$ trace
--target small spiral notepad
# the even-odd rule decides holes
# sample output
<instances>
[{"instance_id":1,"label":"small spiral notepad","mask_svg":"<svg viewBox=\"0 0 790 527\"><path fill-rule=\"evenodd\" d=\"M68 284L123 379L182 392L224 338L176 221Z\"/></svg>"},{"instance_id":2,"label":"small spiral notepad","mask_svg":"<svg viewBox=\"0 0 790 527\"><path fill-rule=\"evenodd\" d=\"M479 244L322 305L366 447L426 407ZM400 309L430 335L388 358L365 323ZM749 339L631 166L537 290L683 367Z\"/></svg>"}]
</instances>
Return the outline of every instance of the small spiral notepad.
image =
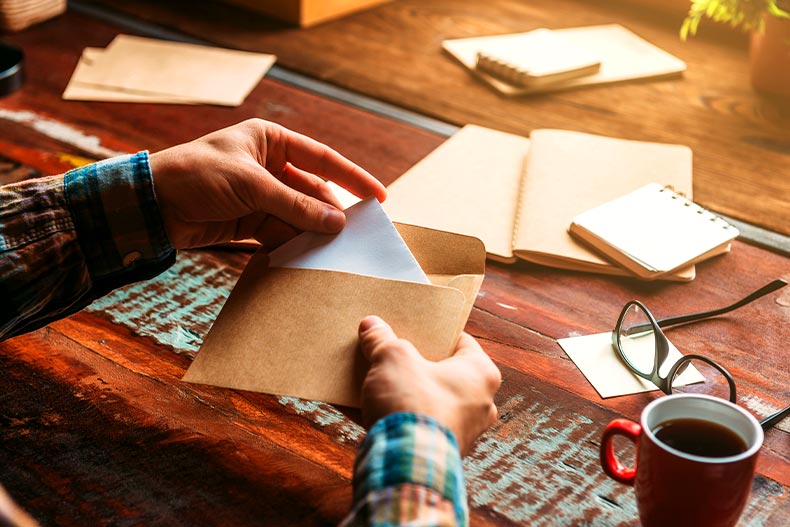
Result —
<instances>
[{"instance_id":1,"label":"small spiral notepad","mask_svg":"<svg viewBox=\"0 0 790 527\"><path fill-rule=\"evenodd\" d=\"M575 46L560 34L547 29L538 29L526 33L514 35L508 39L498 40L485 45L478 51L476 66L479 69L517 86L532 86L555 83L564 80L593 74L599 71L601 63L600 58L581 46Z\"/></svg>"},{"instance_id":2,"label":"small spiral notepad","mask_svg":"<svg viewBox=\"0 0 790 527\"><path fill-rule=\"evenodd\" d=\"M572 222L569 231L578 238L611 259L627 268L641 278L651 280L682 267L699 262L712 256L729 250L731 241L739 235L738 230L720 217L655 182L579 215Z\"/></svg>"}]
</instances>

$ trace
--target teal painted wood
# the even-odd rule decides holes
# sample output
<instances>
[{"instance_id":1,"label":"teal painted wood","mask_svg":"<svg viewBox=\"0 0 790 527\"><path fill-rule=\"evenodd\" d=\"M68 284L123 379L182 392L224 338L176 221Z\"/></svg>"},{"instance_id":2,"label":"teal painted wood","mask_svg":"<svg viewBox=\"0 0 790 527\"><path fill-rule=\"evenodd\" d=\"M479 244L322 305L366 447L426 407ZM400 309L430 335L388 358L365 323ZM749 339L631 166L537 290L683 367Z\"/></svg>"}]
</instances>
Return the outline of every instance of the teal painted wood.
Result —
<instances>
[{"instance_id":1,"label":"teal painted wood","mask_svg":"<svg viewBox=\"0 0 790 527\"><path fill-rule=\"evenodd\" d=\"M277 400L282 405L309 419L312 423L333 436L339 443L356 445L365 435L364 428L350 419L333 405L327 403L296 398L289 396L278 396Z\"/></svg>"},{"instance_id":2,"label":"teal painted wood","mask_svg":"<svg viewBox=\"0 0 790 527\"><path fill-rule=\"evenodd\" d=\"M115 291L92 303L86 310L104 317L160 344L171 348L174 352L192 357L196 355L203 340L232 290L249 255L242 252L237 253L223 252L218 254L211 251L182 251L178 256L176 263L165 272L151 280L130 285ZM364 429L352 421L330 404L284 396L279 396L277 402L308 418L318 427L331 433L338 442L355 444L364 436Z\"/></svg>"},{"instance_id":3,"label":"teal painted wood","mask_svg":"<svg viewBox=\"0 0 790 527\"><path fill-rule=\"evenodd\" d=\"M504 523L536 527L578 527L591 526L624 527L639 526L638 515L633 489L609 479L600 469L599 452L600 439L605 424L620 416L613 412L591 404L572 404L573 397L559 387L503 367L503 385L497 401L500 416L495 425L482 436L464 462L470 508L488 511ZM779 483L757 474L753 486L752 493L739 523L739 527L759 527L782 524L780 518L787 518L790 511L790 492ZM623 464L633 465L633 448L624 442L617 452Z\"/></svg>"},{"instance_id":4,"label":"teal painted wood","mask_svg":"<svg viewBox=\"0 0 790 527\"><path fill-rule=\"evenodd\" d=\"M92 303L86 310L101 315L163 345L171 347L174 352L194 357L235 283L248 256L243 253L232 255L223 252L221 259L209 251L181 251L174 266L153 279L123 287Z\"/></svg>"},{"instance_id":5,"label":"teal painted wood","mask_svg":"<svg viewBox=\"0 0 790 527\"><path fill-rule=\"evenodd\" d=\"M603 425L618 416L612 412L585 404L586 414L578 414L579 405L568 400L569 394L557 387L531 378L526 383L523 374L505 368L505 382L498 401L501 419L482 436L465 462L470 508L486 511L504 523L527 524L537 527L577 526L611 526L622 527L639 525L633 490L606 477L599 468L598 447ZM92 304L88 309L182 354L193 357L233 287L247 258L245 254L217 254L210 251L188 251L180 253L175 266L154 279L118 290ZM276 400L331 435L340 443L355 444L364 436L364 430L333 406L325 403L280 396ZM787 490L779 483L758 475L740 526L761 527L767 518L782 517L790 507ZM633 457L629 451L622 454L624 462L631 464ZM530 388L522 392L507 390L508 386Z\"/></svg>"}]
</instances>

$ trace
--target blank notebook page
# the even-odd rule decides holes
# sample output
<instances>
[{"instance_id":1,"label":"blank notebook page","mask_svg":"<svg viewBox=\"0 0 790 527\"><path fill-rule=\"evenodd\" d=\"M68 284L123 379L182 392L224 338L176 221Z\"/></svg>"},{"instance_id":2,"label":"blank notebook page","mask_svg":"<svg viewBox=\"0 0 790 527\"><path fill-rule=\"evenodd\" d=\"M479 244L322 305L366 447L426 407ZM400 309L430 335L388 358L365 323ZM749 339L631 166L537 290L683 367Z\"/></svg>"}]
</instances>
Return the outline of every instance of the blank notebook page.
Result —
<instances>
[{"instance_id":1,"label":"blank notebook page","mask_svg":"<svg viewBox=\"0 0 790 527\"><path fill-rule=\"evenodd\" d=\"M572 222L589 231L615 249L654 272L662 272L674 269L735 238L739 234L737 229L715 215L658 184L653 183L577 216Z\"/></svg>"}]
</instances>

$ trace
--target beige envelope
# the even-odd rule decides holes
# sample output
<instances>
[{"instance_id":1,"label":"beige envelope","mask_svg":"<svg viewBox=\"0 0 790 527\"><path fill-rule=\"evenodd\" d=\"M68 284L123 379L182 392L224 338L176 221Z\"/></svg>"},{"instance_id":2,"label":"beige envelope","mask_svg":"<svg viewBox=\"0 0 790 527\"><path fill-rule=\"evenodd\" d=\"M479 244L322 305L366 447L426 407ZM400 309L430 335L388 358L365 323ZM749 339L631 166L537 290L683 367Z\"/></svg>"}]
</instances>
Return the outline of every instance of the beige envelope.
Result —
<instances>
[{"instance_id":1,"label":"beige envelope","mask_svg":"<svg viewBox=\"0 0 790 527\"><path fill-rule=\"evenodd\" d=\"M252 257L206 338L196 358L184 376L184 381L323 401L346 406L359 406L361 384L368 366L358 349L357 329L361 319L368 314L378 315L391 324L397 335L411 341L426 358L436 361L450 356L465 325L484 276L486 254L482 242L476 238L409 225L395 224L400 234L430 280L432 285L369 277L350 273L308 269L268 268L268 255L260 251Z\"/></svg>"},{"instance_id":2,"label":"beige envelope","mask_svg":"<svg viewBox=\"0 0 790 527\"><path fill-rule=\"evenodd\" d=\"M176 103L183 101L189 104L203 103L230 106L239 106L276 61L275 55L257 53L126 35L120 34L107 47L99 52L91 51L81 60L82 64L75 72L72 88L66 95L72 98L83 96L77 88L89 88L132 93L132 101L138 100L140 95L148 95L151 99L164 98L161 102Z\"/></svg>"}]
</instances>

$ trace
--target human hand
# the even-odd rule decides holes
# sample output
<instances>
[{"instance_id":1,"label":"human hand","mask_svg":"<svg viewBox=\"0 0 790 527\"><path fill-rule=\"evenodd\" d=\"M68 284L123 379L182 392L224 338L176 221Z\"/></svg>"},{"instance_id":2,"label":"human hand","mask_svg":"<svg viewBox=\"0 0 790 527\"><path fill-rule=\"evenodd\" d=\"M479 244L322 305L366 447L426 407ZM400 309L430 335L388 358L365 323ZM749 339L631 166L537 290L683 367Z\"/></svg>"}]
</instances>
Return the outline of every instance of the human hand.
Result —
<instances>
[{"instance_id":1,"label":"human hand","mask_svg":"<svg viewBox=\"0 0 790 527\"><path fill-rule=\"evenodd\" d=\"M340 231L345 224L345 215L339 210L340 206L324 179L333 181L360 197L375 196L380 202L386 198L385 187L367 172L325 145L274 123L258 119L251 119L192 141L150 155L150 162L157 200L168 236L175 248L189 248L254 237L268 249L276 247L302 230L331 233Z\"/></svg>"},{"instance_id":2,"label":"human hand","mask_svg":"<svg viewBox=\"0 0 790 527\"><path fill-rule=\"evenodd\" d=\"M392 328L379 317L369 316L362 320L359 327L360 346L363 354L371 365L362 387L362 423L368 429L379 419L395 412L409 412L431 416L449 428L455 434L462 456L467 453L478 436L496 421L497 411L493 398L501 383L501 373L473 337L463 332L452 357L435 363L425 359L410 342L397 338Z\"/></svg>"}]
</instances>

